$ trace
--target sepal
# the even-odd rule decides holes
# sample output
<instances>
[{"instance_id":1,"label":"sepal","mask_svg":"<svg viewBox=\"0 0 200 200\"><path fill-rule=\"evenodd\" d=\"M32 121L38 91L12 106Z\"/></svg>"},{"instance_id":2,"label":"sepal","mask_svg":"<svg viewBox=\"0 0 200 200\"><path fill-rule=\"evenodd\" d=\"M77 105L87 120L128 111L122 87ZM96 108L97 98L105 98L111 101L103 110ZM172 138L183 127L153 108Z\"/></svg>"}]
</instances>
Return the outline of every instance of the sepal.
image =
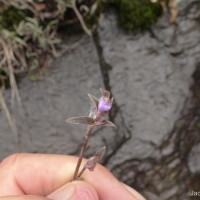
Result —
<instances>
[{"instance_id":1,"label":"sepal","mask_svg":"<svg viewBox=\"0 0 200 200\"><path fill-rule=\"evenodd\" d=\"M90 171L94 171L95 168L98 163L99 163L103 156L105 152L106 148L105 146L101 148L101 150L100 148L98 152L96 152L96 154L88 159L85 165L85 169L88 169Z\"/></svg>"}]
</instances>

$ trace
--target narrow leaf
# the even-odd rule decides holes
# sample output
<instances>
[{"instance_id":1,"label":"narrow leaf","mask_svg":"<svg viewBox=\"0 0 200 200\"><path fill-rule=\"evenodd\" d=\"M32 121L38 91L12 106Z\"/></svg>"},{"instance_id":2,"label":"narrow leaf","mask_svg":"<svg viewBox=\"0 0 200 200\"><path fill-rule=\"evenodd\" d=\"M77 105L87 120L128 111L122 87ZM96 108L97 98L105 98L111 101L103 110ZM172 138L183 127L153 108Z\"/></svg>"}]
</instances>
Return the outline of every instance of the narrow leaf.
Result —
<instances>
[{"instance_id":1,"label":"narrow leaf","mask_svg":"<svg viewBox=\"0 0 200 200\"><path fill-rule=\"evenodd\" d=\"M115 127L115 124L108 120L103 120L101 126L110 126Z\"/></svg>"},{"instance_id":2,"label":"narrow leaf","mask_svg":"<svg viewBox=\"0 0 200 200\"><path fill-rule=\"evenodd\" d=\"M106 148L105 146L103 147L97 152L96 153L96 154L88 159L84 167L85 168L89 170L90 171L94 171L94 170L96 166L102 158L105 152Z\"/></svg>"},{"instance_id":3,"label":"narrow leaf","mask_svg":"<svg viewBox=\"0 0 200 200\"><path fill-rule=\"evenodd\" d=\"M91 102L95 104L97 108L99 101L95 96L94 96L90 94L88 94L89 99L90 97Z\"/></svg>"},{"instance_id":4,"label":"narrow leaf","mask_svg":"<svg viewBox=\"0 0 200 200\"><path fill-rule=\"evenodd\" d=\"M98 162L101 160L105 152L106 148L106 146L103 146L102 148L97 151L99 152L96 152L95 157L98 157Z\"/></svg>"},{"instance_id":5,"label":"narrow leaf","mask_svg":"<svg viewBox=\"0 0 200 200\"><path fill-rule=\"evenodd\" d=\"M89 117L94 117L95 114L97 109L98 109L99 100L94 96L90 94L88 94L88 96L90 99L91 105L90 110Z\"/></svg>"},{"instance_id":6,"label":"narrow leaf","mask_svg":"<svg viewBox=\"0 0 200 200\"><path fill-rule=\"evenodd\" d=\"M91 125L95 122L94 121L93 118L85 116L80 116L82 117L75 117L67 119L66 122L76 124Z\"/></svg>"}]
</instances>

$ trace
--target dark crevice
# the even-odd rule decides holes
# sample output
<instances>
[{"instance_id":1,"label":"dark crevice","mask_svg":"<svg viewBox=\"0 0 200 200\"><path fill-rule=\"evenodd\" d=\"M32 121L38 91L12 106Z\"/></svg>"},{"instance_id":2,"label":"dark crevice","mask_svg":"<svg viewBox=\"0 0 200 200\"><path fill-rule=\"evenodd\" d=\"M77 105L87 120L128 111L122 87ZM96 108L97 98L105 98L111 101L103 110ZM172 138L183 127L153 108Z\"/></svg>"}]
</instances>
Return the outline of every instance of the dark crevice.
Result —
<instances>
[{"instance_id":1,"label":"dark crevice","mask_svg":"<svg viewBox=\"0 0 200 200\"><path fill-rule=\"evenodd\" d=\"M120 125L119 128L115 129L115 134L116 132L117 137L115 137L115 140L112 146L112 150L104 157L103 164L106 165L110 160L119 150L131 137L131 132L125 124L124 118L123 117L122 112L120 108L117 103L116 98L115 100L111 111L109 114L109 120L116 124L117 122ZM99 61L99 65L102 76L103 81L104 85L105 88L110 91L112 96L114 96L112 93L112 88L110 84L110 80L109 71L113 68L105 59L102 46L101 46L98 30L96 30L93 34L93 39L96 49ZM119 116L118 122L116 121L116 118ZM107 143L105 139L103 143Z\"/></svg>"},{"instance_id":2,"label":"dark crevice","mask_svg":"<svg viewBox=\"0 0 200 200\"><path fill-rule=\"evenodd\" d=\"M103 49L100 43L100 40L99 35L97 31L95 31L93 35L93 39L97 52L99 60L99 64L102 75L103 81L104 82L104 86L105 86L107 90L111 91L110 81L109 74L109 70L113 69L112 68L112 66L108 63L106 61L103 54Z\"/></svg>"},{"instance_id":3,"label":"dark crevice","mask_svg":"<svg viewBox=\"0 0 200 200\"><path fill-rule=\"evenodd\" d=\"M148 194L155 194L159 196L164 200L171 199L169 200L192 199L187 195L193 190L199 191L200 186L199 179L200 175L199 171L192 171L191 164L191 160L196 152L193 153L194 148L193 147L200 144L200 64L197 63L195 72L193 74L193 84L191 87L191 96L185 100L182 111L180 114L180 118L176 121L173 128L161 142L157 145L152 143L153 154L144 158L136 157L129 159L124 159L123 161L112 166L111 171L123 182L135 188L142 193L148 198ZM126 126L124 117L116 101L110 118L121 126L115 131L117 137L115 137L111 144L109 143L109 151L107 154L103 164L107 164L124 145L131 136L131 130ZM110 82L109 71L113 68L110 64L106 62L98 33L97 31L93 37L99 59L99 64L105 88L109 89L112 94L112 88ZM158 41L165 51L169 47L177 46L176 41L177 34L181 34L178 25L174 30L171 40L171 44L168 46L158 38L154 30L150 33L153 38ZM171 56L177 57L183 54L182 50L179 52L172 52ZM109 141L105 139L105 143L108 143ZM145 145L143 141L140 142Z\"/></svg>"}]
</instances>

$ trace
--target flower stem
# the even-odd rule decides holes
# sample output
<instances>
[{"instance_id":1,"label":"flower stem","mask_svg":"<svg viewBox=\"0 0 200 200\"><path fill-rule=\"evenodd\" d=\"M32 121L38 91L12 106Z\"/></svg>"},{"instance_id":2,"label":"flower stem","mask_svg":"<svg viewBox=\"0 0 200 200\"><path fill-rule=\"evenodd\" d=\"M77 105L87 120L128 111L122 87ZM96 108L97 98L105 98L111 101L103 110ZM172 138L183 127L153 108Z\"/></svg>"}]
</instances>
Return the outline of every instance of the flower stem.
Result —
<instances>
[{"instance_id":1,"label":"flower stem","mask_svg":"<svg viewBox=\"0 0 200 200\"><path fill-rule=\"evenodd\" d=\"M77 178L80 178L86 169L86 167L84 166L77 176Z\"/></svg>"},{"instance_id":2,"label":"flower stem","mask_svg":"<svg viewBox=\"0 0 200 200\"><path fill-rule=\"evenodd\" d=\"M91 134L92 134L93 126L88 126L87 129L87 133L85 137L84 138L81 149L78 162L76 166L75 173L74 171L73 181L76 180L80 166L83 158L84 154L85 151L87 146L88 140Z\"/></svg>"}]
</instances>

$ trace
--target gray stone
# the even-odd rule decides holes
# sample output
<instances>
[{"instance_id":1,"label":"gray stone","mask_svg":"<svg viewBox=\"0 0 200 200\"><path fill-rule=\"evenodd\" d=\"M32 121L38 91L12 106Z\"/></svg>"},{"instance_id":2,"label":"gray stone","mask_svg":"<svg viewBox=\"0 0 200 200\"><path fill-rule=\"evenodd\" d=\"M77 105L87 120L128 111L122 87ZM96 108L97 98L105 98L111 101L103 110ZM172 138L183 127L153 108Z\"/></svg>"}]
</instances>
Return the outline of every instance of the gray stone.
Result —
<instances>
[{"instance_id":1,"label":"gray stone","mask_svg":"<svg viewBox=\"0 0 200 200\"><path fill-rule=\"evenodd\" d=\"M43 153L77 154L85 133L85 127L66 124L65 119L76 116L87 115L89 110L89 101L86 93L90 93L96 96L100 96L99 87L111 89L115 102L110 118L116 125L116 129L110 128L98 128L90 139L88 153L90 155L104 145L108 147L103 163L122 180L134 187L138 186L149 199L187 199L186 194L180 193L184 183L177 185L175 177L176 173L182 177L186 174L186 168L180 170L181 158L175 156L173 151L177 142L175 132L168 145L161 148L163 142L172 133L177 121L185 114L190 106L186 103L193 97L190 88L193 83L192 75L200 60L200 25L197 20L199 3L195 1L184 1L179 6L178 26L167 24L166 17L161 18L157 25L150 31L136 35L127 35L117 27L116 18L114 11L101 17L97 35L93 39L86 37L79 45L56 60L48 70L48 76L32 82L26 78L22 79L19 85L24 111L24 117L20 117L17 109L12 110L16 119L17 125L21 140L23 151L28 152L33 151ZM16 142L5 117L1 111L0 120L0 159L16 151ZM189 165L191 172L196 172L200 164L196 162L199 149L195 146L189 156ZM33 145L32 151L28 141L28 135L32 135ZM9 103L9 91L5 91L5 98Z\"/></svg>"},{"instance_id":2,"label":"gray stone","mask_svg":"<svg viewBox=\"0 0 200 200\"><path fill-rule=\"evenodd\" d=\"M194 146L191 151L189 156L189 160L188 162L190 170L192 173L200 173L200 161L199 157L200 153L200 144L198 144Z\"/></svg>"}]
</instances>

